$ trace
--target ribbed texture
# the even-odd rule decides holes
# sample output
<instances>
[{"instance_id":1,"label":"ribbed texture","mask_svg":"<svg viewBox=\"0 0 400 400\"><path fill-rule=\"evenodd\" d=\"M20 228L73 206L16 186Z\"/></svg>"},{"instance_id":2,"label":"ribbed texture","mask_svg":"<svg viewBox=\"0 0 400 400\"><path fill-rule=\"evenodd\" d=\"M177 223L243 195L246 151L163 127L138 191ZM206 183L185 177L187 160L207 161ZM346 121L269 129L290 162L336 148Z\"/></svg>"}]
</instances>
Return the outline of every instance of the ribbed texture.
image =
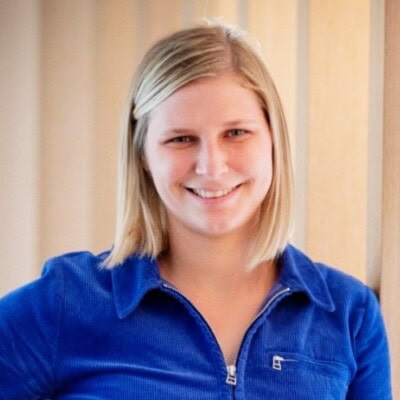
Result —
<instances>
[{"instance_id":1,"label":"ribbed texture","mask_svg":"<svg viewBox=\"0 0 400 400\"><path fill-rule=\"evenodd\" d=\"M242 344L236 367L236 386L226 384L227 372L222 353L207 323L190 302L160 279L157 266L153 260L132 256L122 266L110 271L98 268L106 254L95 256L89 253L68 254L48 261L40 279L0 299L0 399L15 400L71 398L78 399L169 399L220 399L351 400L390 400L389 364L386 339L379 307L373 293L358 281L330 268L313 263L301 253L289 245L280 259L281 271L279 281L267 296L262 312L249 328Z\"/></svg>"}]
</instances>

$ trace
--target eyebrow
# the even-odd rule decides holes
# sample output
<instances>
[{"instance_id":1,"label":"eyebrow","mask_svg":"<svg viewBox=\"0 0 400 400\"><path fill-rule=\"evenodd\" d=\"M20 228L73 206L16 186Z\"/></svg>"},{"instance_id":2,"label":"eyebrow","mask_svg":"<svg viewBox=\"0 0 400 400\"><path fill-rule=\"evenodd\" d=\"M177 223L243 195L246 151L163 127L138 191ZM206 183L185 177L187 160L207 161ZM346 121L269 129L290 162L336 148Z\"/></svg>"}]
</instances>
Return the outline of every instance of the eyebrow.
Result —
<instances>
[{"instance_id":1,"label":"eyebrow","mask_svg":"<svg viewBox=\"0 0 400 400\"><path fill-rule=\"evenodd\" d=\"M238 119L236 120L228 121L223 123L224 126L237 126L243 124L257 124L257 121L250 119Z\"/></svg>"},{"instance_id":2,"label":"eyebrow","mask_svg":"<svg viewBox=\"0 0 400 400\"><path fill-rule=\"evenodd\" d=\"M257 124L257 121L251 119L245 120L247 119L236 119L238 120L233 120L224 122L222 125L225 127L232 127L239 126L243 124ZM184 128L171 128L173 129L168 129L163 132L163 134L167 135L174 134L189 135L195 133L195 130Z\"/></svg>"},{"instance_id":3,"label":"eyebrow","mask_svg":"<svg viewBox=\"0 0 400 400\"><path fill-rule=\"evenodd\" d=\"M168 129L164 131L163 132L164 135L178 134L183 135L187 135L192 134L196 131L190 129L180 128L171 128L173 129Z\"/></svg>"}]
</instances>

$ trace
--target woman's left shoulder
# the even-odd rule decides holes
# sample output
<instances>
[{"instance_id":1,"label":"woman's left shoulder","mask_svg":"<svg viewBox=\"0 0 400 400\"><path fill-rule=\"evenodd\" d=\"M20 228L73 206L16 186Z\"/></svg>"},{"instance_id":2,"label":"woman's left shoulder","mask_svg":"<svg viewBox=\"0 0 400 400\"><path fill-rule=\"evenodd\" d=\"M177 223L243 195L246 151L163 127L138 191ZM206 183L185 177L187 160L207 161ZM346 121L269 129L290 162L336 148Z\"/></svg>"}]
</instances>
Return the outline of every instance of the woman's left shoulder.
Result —
<instances>
[{"instance_id":1,"label":"woman's left shoulder","mask_svg":"<svg viewBox=\"0 0 400 400\"><path fill-rule=\"evenodd\" d=\"M375 296L375 294L369 286L358 278L338 268L319 262L314 262L315 267L320 273L330 292L333 297L342 299L344 301L357 300L365 301L367 296L371 295Z\"/></svg>"},{"instance_id":2,"label":"woman's left shoulder","mask_svg":"<svg viewBox=\"0 0 400 400\"><path fill-rule=\"evenodd\" d=\"M318 269L326 284L334 304L337 312L347 316L354 321L356 326L360 326L365 319L366 315L373 316L373 320L380 317L381 312L377 293L365 283L357 278L334 267L321 263L315 263L316 268Z\"/></svg>"},{"instance_id":3,"label":"woman's left shoulder","mask_svg":"<svg viewBox=\"0 0 400 400\"><path fill-rule=\"evenodd\" d=\"M289 246L286 250L297 267L301 276L307 281L313 280L313 288L316 289L319 285L319 289L328 292L334 304L336 309L353 308L378 307L378 303L376 293L365 283L358 278L337 267L332 266L321 262L315 261L293 246ZM305 284L312 285L308 282Z\"/></svg>"}]
</instances>

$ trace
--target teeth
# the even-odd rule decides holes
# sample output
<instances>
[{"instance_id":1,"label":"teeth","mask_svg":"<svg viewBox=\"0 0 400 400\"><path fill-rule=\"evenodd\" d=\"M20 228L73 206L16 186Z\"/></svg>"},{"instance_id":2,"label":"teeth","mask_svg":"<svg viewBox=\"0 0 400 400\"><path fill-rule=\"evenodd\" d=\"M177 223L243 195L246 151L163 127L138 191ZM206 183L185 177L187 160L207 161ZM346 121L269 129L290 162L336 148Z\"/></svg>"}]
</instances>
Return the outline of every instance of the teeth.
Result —
<instances>
[{"instance_id":1,"label":"teeth","mask_svg":"<svg viewBox=\"0 0 400 400\"><path fill-rule=\"evenodd\" d=\"M192 191L197 195L203 198L217 198L225 196L229 194L234 188L225 189L221 189L216 191L213 191L201 189L196 189L192 188Z\"/></svg>"}]
</instances>

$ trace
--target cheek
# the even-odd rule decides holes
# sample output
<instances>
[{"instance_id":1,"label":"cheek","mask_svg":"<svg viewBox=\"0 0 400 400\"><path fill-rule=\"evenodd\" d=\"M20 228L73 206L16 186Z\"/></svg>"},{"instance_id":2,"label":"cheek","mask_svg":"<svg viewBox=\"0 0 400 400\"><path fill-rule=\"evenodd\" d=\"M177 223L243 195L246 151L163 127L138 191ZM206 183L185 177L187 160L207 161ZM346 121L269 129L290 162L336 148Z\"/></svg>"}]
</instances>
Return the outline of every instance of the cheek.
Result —
<instances>
[{"instance_id":1,"label":"cheek","mask_svg":"<svg viewBox=\"0 0 400 400\"><path fill-rule=\"evenodd\" d=\"M273 171L272 152L270 148L266 155L265 151L260 153L254 159L253 165L254 169L253 171L255 176L259 183L259 190L264 193L265 196L267 194L271 186L273 175Z\"/></svg>"},{"instance_id":2,"label":"cheek","mask_svg":"<svg viewBox=\"0 0 400 400\"><path fill-rule=\"evenodd\" d=\"M150 173L157 188L165 187L166 185L177 184L181 183L187 172L186 164L181 160L174 157L170 157L165 154L161 154L152 159L150 166Z\"/></svg>"},{"instance_id":3,"label":"cheek","mask_svg":"<svg viewBox=\"0 0 400 400\"><path fill-rule=\"evenodd\" d=\"M263 140L254 145L253 147L244 153L243 153L238 157L250 173L252 173L258 176L272 176L273 165L272 158L272 147L269 141ZM242 161L246 161L245 164Z\"/></svg>"}]
</instances>

